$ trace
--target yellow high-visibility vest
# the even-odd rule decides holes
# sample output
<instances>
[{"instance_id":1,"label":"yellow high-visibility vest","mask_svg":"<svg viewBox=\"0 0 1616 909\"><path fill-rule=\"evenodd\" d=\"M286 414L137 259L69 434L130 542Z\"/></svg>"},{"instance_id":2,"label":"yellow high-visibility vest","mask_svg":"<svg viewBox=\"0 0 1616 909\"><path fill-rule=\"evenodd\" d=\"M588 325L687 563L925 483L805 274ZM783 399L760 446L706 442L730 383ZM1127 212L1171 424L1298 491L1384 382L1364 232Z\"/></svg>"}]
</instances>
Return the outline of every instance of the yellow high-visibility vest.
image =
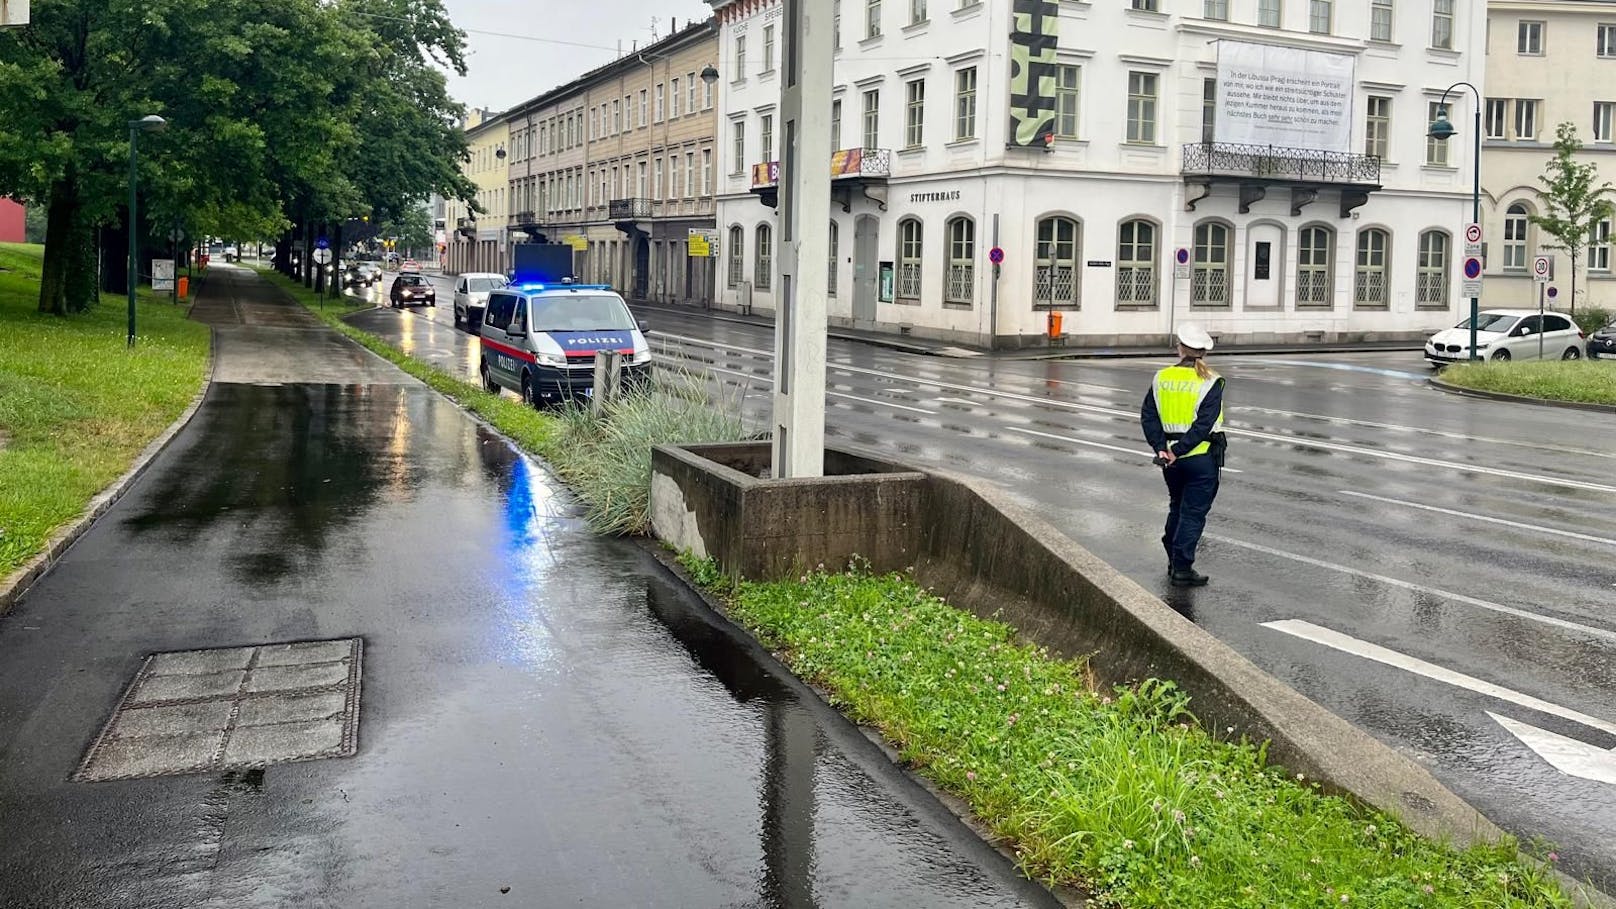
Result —
<instances>
[{"instance_id":1,"label":"yellow high-visibility vest","mask_svg":"<svg viewBox=\"0 0 1616 909\"><path fill-rule=\"evenodd\" d=\"M1194 423L1201 405L1217 381L1217 377L1203 380L1192 366L1171 366L1158 371L1154 380L1154 397L1162 426L1166 433L1180 436L1189 432ZM1211 443L1204 441L1182 457L1200 455L1209 452ZM1221 432L1225 423L1221 409L1212 431Z\"/></svg>"}]
</instances>

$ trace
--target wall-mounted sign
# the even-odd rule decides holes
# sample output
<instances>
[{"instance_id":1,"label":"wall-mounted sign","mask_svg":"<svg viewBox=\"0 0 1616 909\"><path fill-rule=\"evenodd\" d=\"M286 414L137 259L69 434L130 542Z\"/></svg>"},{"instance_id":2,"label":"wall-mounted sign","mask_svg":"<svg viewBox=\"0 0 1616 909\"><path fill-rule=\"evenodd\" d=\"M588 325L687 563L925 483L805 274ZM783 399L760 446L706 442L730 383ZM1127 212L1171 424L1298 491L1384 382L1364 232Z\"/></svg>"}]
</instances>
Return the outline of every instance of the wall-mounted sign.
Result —
<instances>
[{"instance_id":1,"label":"wall-mounted sign","mask_svg":"<svg viewBox=\"0 0 1616 909\"><path fill-rule=\"evenodd\" d=\"M1224 40L1218 42L1215 142L1343 152L1352 151L1353 101L1355 87L1354 58L1346 55L1273 45Z\"/></svg>"},{"instance_id":2,"label":"wall-mounted sign","mask_svg":"<svg viewBox=\"0 0 1616 909\"><path fill-rule=\"evenodd\" d=\"M910 203L918 203L952 201L960 200L961 194L959 190L947 191L921 192L911 193L909 197Z\"/></svg>"},{"instance_id":3,"label":"wall-mounted sign","mask_svg":"<svg viewBox=\"0 0 1616 909\"><path fill-rule=\"evenodd\" d=\"M895 298L895 270L893 261L880 261L878 268L878 298L880 302L892 303Z\"/></svg>"},{"instance_id":4,"label":"wall-mounted sign","mask_svg":"<svg viewBox=\"0 0 1616 909\"><path fill-rule=\"evenodd\" d=\"M151 287L153 291L170 291L174 290L175 272L175 261L171 259L153 259L151 263Z\"/></svg>"},{"instance_id":5,"label":"wall-mounted sign","mask_svg":"<svg viewBox=\"0 0 1616 909\"><path fill-rule=\"evenodd\" d=\"M1057 52L1060 14L1059 0L1013 0L1010 31L1009 146L1040 149L1054 132L1058 73Z\"/></svg>"},{"instance_id":6,"label":"wall-mounted sign","mask_svg":"<svg viewBox=\"0 0 1616 909\"><path fill-rule=\"evenodd\" d=\"M1105 268L1109 268L1113 266L1113 262L1109 260L1089 260L1085 263L1088 267Z\"/></svg>"},{"instance_id":7,"label":"wall-mounted sign","mask_svg":"<svg viewBox=\"0 0 1616 909\"><path fill-rule=\"evenodd\" d=\"M719 247L719 234L717 230L710 229L690 228L688 232L687 247L689 257L712 257L718 255Z\"/></svg>"}]
</instances>

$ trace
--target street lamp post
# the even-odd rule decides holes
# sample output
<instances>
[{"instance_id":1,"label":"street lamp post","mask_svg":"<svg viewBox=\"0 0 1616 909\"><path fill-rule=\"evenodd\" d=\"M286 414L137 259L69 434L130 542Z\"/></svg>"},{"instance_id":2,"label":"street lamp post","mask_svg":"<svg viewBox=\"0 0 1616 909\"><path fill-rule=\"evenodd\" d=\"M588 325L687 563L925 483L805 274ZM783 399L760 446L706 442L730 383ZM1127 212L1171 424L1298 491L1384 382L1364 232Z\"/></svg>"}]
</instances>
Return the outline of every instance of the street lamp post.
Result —
<instances>
[{"instance_id":1,"label":"street lamp post","mask_svg":"<svg viewBox=\"0 0 1616 909\"><path fill-rule=\"evenodd\" d=\"M137 137L139 132L162 129L167 123L161 116L149 115L140 119L128 121L130 153L129 164L128 247L128 283L127 346L133 349L136 333L136 293L138 280L137 217Z\"/></svg>"},{"instance_id":2,"label":"street lamp post","mask_svg":"<svg viewBox=\"0 0 1616 909\"><path fill-rule=\"evenodd\" d=\"M1474 157L1472 207L1472 219L1474 223L1480 224L1480 179L1482 124L1482 96L1475 86L1468 82L1461 81L1450 86L1443 94L1439 101L1437 118L1428 128L1428 136L1439 141L1446 141L1458 133L1448 118L1447 100L1450 93L1461 87L1468 88L1473 94L1475 101L1473 136ZM1469 339L1469 360L1478 360L1477 340L1479 313L1479 298L1473 295L1470 299Z\"/></svg>"}]
</instances>

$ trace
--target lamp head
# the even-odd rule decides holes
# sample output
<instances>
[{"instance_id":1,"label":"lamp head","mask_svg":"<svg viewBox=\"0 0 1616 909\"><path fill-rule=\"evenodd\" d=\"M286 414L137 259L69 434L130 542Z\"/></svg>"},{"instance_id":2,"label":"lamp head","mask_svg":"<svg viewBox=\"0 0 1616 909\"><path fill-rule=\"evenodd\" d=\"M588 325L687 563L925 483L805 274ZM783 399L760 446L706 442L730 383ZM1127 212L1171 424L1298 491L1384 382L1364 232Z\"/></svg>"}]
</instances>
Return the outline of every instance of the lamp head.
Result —
<instances>
[{"instance_id":1,"label":"lamp head","mask_svg":"<svg viewBox=\"0 0 1616 909\"><path fill-rule=\"evenodd\" d=\"M159 115L148 115L138 120L130 121L128 125L132 129L137 129L145 131L160 130L167 126L167 121Z\"/></svg>"},{"instance_id":2,"label":"lamp head","mask_svg":"<svg viewBox=\"0 0 1616 909\"><path fill-rule=\"evenodd\" d=\"M1449 120L1447 108L1443 106L1438 109L1437 118L1430 125L1428 129L1428 136L1439 141L1444 141L1457 134L1457 130Z\"/></svg>"},{"instance_id":3,"label":"lamp head","mask_svg":"<svg viewBox=\"0 0 1616 909\"><path fill-rule=\"evenodd\" d=\"M718 81L719 75L715 67L710 64L703 68L700 74L702 81L708 85L713 85Z\"/></svg>"}]
</instances>

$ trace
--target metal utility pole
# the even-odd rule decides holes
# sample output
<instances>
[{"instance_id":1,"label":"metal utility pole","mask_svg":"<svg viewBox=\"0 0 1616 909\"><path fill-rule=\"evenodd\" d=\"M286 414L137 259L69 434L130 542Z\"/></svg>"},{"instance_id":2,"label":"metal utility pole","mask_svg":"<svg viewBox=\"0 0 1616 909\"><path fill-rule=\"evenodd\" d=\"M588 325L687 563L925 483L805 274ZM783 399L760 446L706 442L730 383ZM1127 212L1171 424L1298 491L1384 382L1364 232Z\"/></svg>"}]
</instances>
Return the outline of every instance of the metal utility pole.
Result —
<instances>
[{"instance_id":1,"label":"metal utility pole","mask_svg":"<svg viewBox=\"0 0 1616 909\"><path fill-rule=\"evenodd\" d=\"M781 103L783 134L779 203L779 233L780 291L776 314L773 473L776 479L823 476L828 273L827 269L830 198L831 80L825 76L834 69L830 4L808 0L784 0L784 67Z\"/></svg>"}]
</instances>

